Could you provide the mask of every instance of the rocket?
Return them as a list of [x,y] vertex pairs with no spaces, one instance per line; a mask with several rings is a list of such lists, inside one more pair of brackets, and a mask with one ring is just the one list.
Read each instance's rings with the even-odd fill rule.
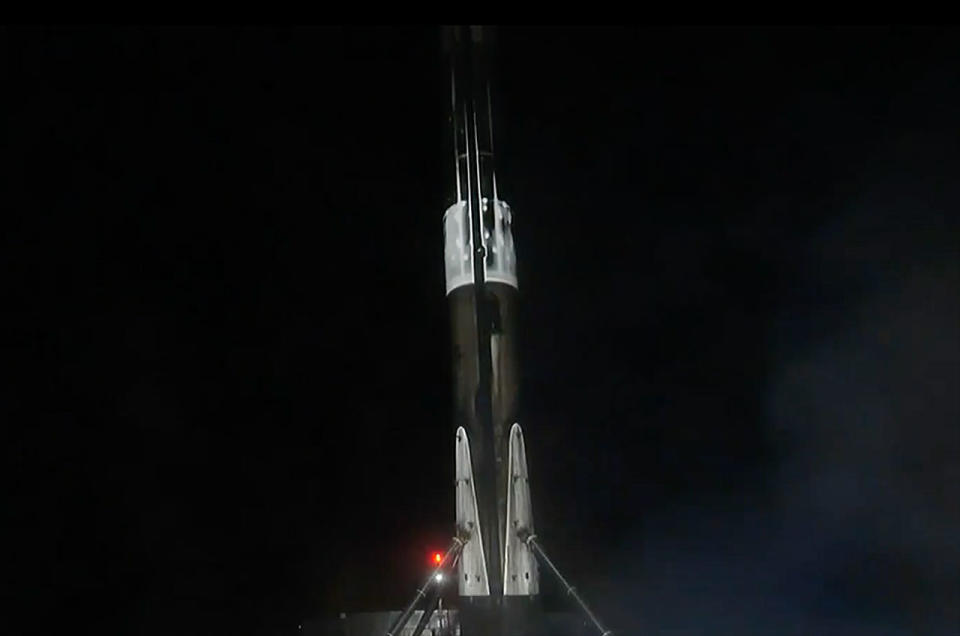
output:
[[457,534],[465,540],[456,567],[463,634],[521,633],[539,590],[538,564],[529,544],[520,538],[534,533],[523,432],[518,420],[517,308],[519,291],[510,206],[498,192],[495,164],[491,76],[491,30],[481,27],[444,27],[444,44],[450,72],[450,107],[448,115],[449,204],[443,216],[446,293],[450,312],[454,398],[456,501]]
[[[456,529],[447,551],[433,553],[430,572],[410,602],[400,611],[365,612],[349,618],[342,612],[339,621],[318,622],[318,635],[362,634],[382,636],[421,636],[426,633],[447,636],[583,636],[586,628],[601,636],[612,636],[544,551],[535,534],[523,430],[518,420],[519,375],[518,370],[517,315],[519,288],[511,206],[500,197],[495,169],[491,51],[493,31],[484,27],[443,27],[444,51],[449,73],[449,110],[447,114],[448,199],[443,218],[443,244],[446,297],[449,305],[453,380],[453,432],[455,468]],[[580,613],[580,619],[567,614],[542,611],[539,605],[540,567],[551,574]],[[443,607],[443,591],[455,586],[459,597],[453,609]]]
[[[441,589],[448,584],[448,574],[455,578],[458,595],[455,629],[440,627],[440,633],[467,636],[554,636],[580,634],[579,627],[589,625],[601,636],[611,636],[544,552],[535,534],[523,431],[518,421],[517,309],[519,289],[511,207],[498,193],[495,165],[491,73],[491,31],[485,27],[444,27],[444,47],[449,66],[450,101],[447,122],[449,180],[448,205],[443,216],[445,288],[450,314],[452,350],[455,469],[456,531],[448,551],[434,554],[435,567],[412,600],[391,622],[384,636],[421,636],[440,605]],[[538,604],[540,584],[538,565],[549,570],[586,619],[580,624],[565,623],[543,613]]]

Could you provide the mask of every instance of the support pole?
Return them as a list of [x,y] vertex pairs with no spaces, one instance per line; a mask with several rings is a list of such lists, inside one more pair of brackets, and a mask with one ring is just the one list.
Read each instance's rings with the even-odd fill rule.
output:
[[[411,636],[420,636],[430,620],[433,614],[440,609],[443,580],[438,580],[434,592],[423,611],[421,618]],[[456,567],[460,554],[455,555],[451,564],[451,570]],[[436,572],[434,576],[442,576],[442,573]]]
[[463,547],[464,543],[459,537],[455,537],[451,545],[438,565],[430,574],[424,583],[418,590],[414,598],[394,623],[387,631],[385,636],[399,636],[411,616],[416,608],[417,604],[424,598],[432,585],[438,585],[443,581],[436,579],[437,574],[442,574],[448,563],[453,563],[456,559]]
[[525,528],[517,532],[519,536],[534,553],[539,560],[556,576],[558,580],[565,589],[568,596],[572,597],[575,602],[584,615],[593,625],[601,636],[612,636],[613,632],[604,628],[599,620],[577,593],[575,589],[562,575],[537,542],[535,534],[529,533]]
[[438,585],[424,609],[420,620],[413,631],[412,636],[420,636],[429,622],[437,607],[441,591],[441,587]]

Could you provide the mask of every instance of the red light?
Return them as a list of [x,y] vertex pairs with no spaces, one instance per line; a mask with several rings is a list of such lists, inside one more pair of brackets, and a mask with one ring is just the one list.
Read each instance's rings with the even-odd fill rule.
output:
[[435,552],[433,555],[433,560],[436,565],[439,565],[443,560],[443,554],[439,552]]

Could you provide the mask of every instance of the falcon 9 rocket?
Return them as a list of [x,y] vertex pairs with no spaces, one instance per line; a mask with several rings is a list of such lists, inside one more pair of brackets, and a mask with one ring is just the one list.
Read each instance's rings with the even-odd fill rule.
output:
[[499,196],[495,169],[491,74],[491,30],[475,27],[446,27],[443,35],[450,73],[449,148],[450,181],[449,204],[443,217],[446,288],[451,322],[456,450],[456,508],[458,533],[467,539],[458,562],[458,584],[464,633],[521,633],[520,626],[493,625],[488,622],[522,623],[539,589],[537,562],[529,546],[520,539],[521,532],[532,533],[533,523],[522,429],[517,422],[518,403],[517,324],[518,285],[510,205]]

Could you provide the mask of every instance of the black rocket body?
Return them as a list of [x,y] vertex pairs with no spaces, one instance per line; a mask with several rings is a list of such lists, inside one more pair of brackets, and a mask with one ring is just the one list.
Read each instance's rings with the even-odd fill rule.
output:
[[456,440],[458,533],[467,539],[457,571],[463,636],[524,633],[522,616],[540,589],[535,558],[517,535],[520,528],[532,533],[533,524],[522,430],[517,422],[519,390],[517,331],[518,287],[510,205],[499,197],[495,170],[489,30],[479,27],[446,27],[444,33],[450,76],[449,147],[452,185],[444,221],[446,292],[450,308],[454,388],[453,412]]

